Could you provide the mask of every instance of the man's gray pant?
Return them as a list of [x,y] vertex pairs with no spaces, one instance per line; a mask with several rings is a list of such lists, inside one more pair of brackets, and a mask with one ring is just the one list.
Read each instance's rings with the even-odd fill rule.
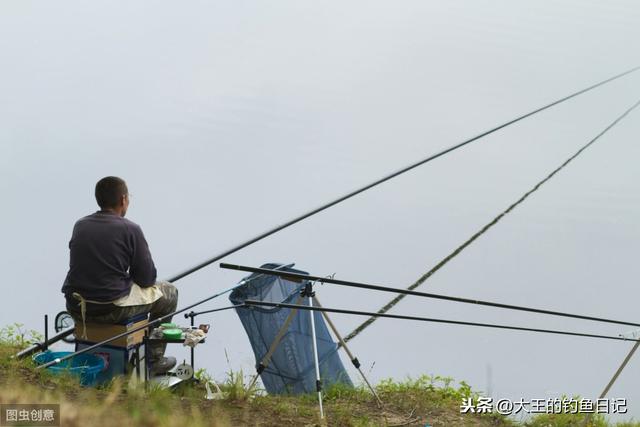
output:
[[[158,282],[155,286],[159,288],[163,296],[151,304],[131,306],[117,306],[112,304],[98,305],[87,304],[86,322],[113,324],[118,324],[138,315],[146,313],[150,314],[149,320],[152,321],[177,310],[178,290],[174,285],[168,282]],[[166,343],[149,344],[149,356],[148,361],[152,363],[162,359],[166,348]],[[67,309],[72,315],[77,325],[82,323],[80,307],[77,303],[67,301]],[[163,323],[172,321],[170,316],[163,320]],[[91,314],[91,308],[98,310],[100,314],[95,313]]]

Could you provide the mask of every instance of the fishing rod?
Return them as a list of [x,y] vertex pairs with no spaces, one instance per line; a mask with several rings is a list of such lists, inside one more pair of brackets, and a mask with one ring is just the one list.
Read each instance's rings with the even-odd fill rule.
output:
[[[14,356],[19,359],[30,355],[42,349],[67,337],[73,333],[75,328],[71,328],[61,332],[45,342],[35,344],[23,350]],[[241,280],[238,284],[227,289],[199,302],[181,310],[163,316],[161,319],[167,318],[214,299],[234,290],[239,287],[262,276],[261,274],[250,278]],[[131,330],[101,342],[91,347],[92,349],[98,346],[109,343],[113,341],[158,323],[157,319],[145,325]],[[185,318],[201,314],[210,313],[226,310],[234,307],[227,307],[223,308],[219,308],[198,313],[193,312],[185,314]],[[85,352],[84,349],[66,356],[58,361],[56,360],[54,364],[57,364],[72,357]],[[292,268],[296,263],[285,264],[273,268],[276,271],[283,268]],[[269,272],[274,271],[269,269]]]
[[[92,345],[60,358],[55,359],[42,365],[38,365],[38,369],[46,368],[60,363],[73,357],[95,349],[103,345],[160,323],[164,320],[188,310],[225,294],[259,277],[259,275],[251,278],[242,280],[236,285],[188,306],[163,316],[138,327],[134,328]],[[241,306],[242,305],[234,305],[212,310],[209,312],[215,312],[227,310]],[[274,271],[278,271],[278,269],[291,267],[296,264],[291,263],[286,265],[281,265],[272,270],[268,270],[270,275]],[[67,337],[73,330],[73,328],[58,335],[60,340],[63,334]]]
[[[640,326],[640,324],[631,322],[568,313],[500,303],[436,294],[422,292],[413,290],[401,289],[356,282],[342,280],[319,276],[315,276],[289,272],[275,271],[271,275],[292,279],[297,281],[304,280],[316,282],[333,284],[350,287],[372,290],[437,299],[455,302],[479,305],[543,314],[609,323],[631,326]],[[271,270],[260,268],[221,263],[220,268],[267,274]]]
[[301,221],[329,208],[400,175],[482,138],[531,116],[613,81],[632,73],[640,69],[640,65],[566,96],[506,122],[450,147],[431,155],[428,157],[396,171],[358,189],[355,190],[289,221],[277,226],[257,236],[227,250],[201,263],[178,274],[169,280],[171,282],[178,280],[246,247]]
[[[640,69],[640,65],[626,71],[594,84],[515,118],[475,136],[450,147],[419,161],[381,178],[365,186],[355,190],[315,209],[291,220],[240,244],[229,249],[203,262],[176,275],[169,279],[170,282],[174,282],[191,274],[219,260],[244,248],[305,219],[387,181],[446,154],[482,138],[533,115],[613,81],[635,72]],[[71,334],[70,330],[65,337]],[[57,342],[52,339],[50,343]]]
[[[116,335],[112,337],[62,357],[37,366],[36,369],[43,369],[55,365],[79,355],[86,353],[106,344],[134,333],[158,324],[171,317],[174,315],[179,314],[196,306],[212,299],[220,295],[214,295],[196,303],[148,322],[148,323]],[[241,306],[244,304],[238,304],[221,308],[216,311],[221,311],[236,308]]]
[[[522,196],[500,213],[447,255],[428,271],[421,276],[412,284],[406,289],[413,290],[420,286],[434,274],[456,257],[477,239],[483,235],[502,220],[506,215],[510,213],[518,206],[550,180],[579,156],[588,148],[595,143],[604,135],[635,109],[640,104],[639,100],[619,116],[586,144],[584,145],[550,173],[522,195]],[[373,323],[377,318],[371,317],[359,325],[344,338],[346,343],[357,336]],[[406,295],[396,295],[394,298],[377,311],[383,313],[387,312],[403,299]]]
[[[218,296],[220,296],[239,287],[243,285],[266,275],[267,274],[259,274],[242,280],[235,286],[223,292]],[[190,313],[185,313],[183,317],[187,318],[191,317],[194,318],[199,315],[211,313],[219,311],[221,309],[215,309],[211,310],[207,310],[198,312],[191,311]],[[292,268],[296,263],[291,263],[286,265],[281,265],[275,268],[275,270],[283,269],[288,268]]]
[[404,315],[397,315],[385,313],[379,313],[342,309],[283,303],[278,303],[250,300],[245,300],[243,304],[247,307],[258,306],[307,310],[333,313],[380,317],[396,319],[420,321],[438,323],[492,328],[544,333],[603,339],[622,341],[640,342],[640,339],[629,338],[617,336],[600,335],[566,331],[532,328],[495,324],[481,323],[432,318]]
[[69,329],[62,331],[56,335],[42,342],[36,343],[29,347],[21,351],[12,357],[19,359],[23,358],[46,348],[52,344],[57,342],[69,336],[74,332],[74,328],[69,328]]

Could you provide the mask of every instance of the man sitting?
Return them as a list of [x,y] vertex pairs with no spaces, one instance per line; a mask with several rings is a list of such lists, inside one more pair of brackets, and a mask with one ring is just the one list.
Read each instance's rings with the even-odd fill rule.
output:
[[[156,282],[156,270],[146,241],[140,226],[124,217],[130,202],[130,197],[125,180],[110,176],[99,180],[95,188],[95,197],[101,210],[78,220],[75,224],[70,242],[70,267],[62,288],[65,295],[67,309],[78,322],[119,323],[142,313],[150,313],[150,321],[176,311],[178,294],[176,287],[168,282]],[[154,344],[149,346],[147,358],[153,374],[166,372],[177,364],[174,357],[164,357],[166,344]]]

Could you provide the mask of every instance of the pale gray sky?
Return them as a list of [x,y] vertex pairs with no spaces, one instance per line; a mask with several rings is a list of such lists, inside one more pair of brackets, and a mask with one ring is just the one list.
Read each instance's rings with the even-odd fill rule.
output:
[[[39,329],[44,312],[52,316],[64,307],[60,286],[68,263],[67,244],[75,219],[96,210],[92,187],[102,175],[122,175],[134,195],[128,217],[143,226],[161,277],[169,277],[260,232],[405,165],[541,105],[639,64],[640,6],[635,2],[564,1],[248,2],[42,2],[4,1],[0,6],[0,191],[4,202],[0,218],[3,307],[0,325],[17,322]],[[633,75],[538,115],[392,181],[227,258],[228,262],[255,265],[270,261],[293,262],[310,273],[400,287],[407,286],[610,123],[640,97],[640,75]],[[511,215],[425,284],[422,290],[637,321],[640,202],[638,159],[640,116],[636,111]],[[381,320],[351,343],[373,380],[425,373],[451,376],[481,390],[487,388],[486,367],[491,364],[493,395],[527,399],[552,397],[560,393],[597,396],[630,348],[627,343]],[[406,298],[392,312],[614,334],[625,328]],[[214,324],[210,341],[198,349],[197,362],[222,379],[227,368],[225,348],[233,368],[253,372],[254,358],[236,314],[226,311],[200,320]],[[178,282],[182,306],[234,285],[243,275],[212,266]],[[376,311],[390,296],[327,286],[317,290],[325,305]],[[631,362],[610,395],[629,398],[630,412],[640,419],[639,358]],[[335,322],[345,334],[363,319],[334,315]],[[227,305],[226,298],[201,308]]]

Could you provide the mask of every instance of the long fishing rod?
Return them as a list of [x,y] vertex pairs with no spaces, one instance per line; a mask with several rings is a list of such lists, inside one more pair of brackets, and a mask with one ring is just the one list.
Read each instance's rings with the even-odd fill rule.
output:
[[45,341],[36,343],[29,347],[21,351],[12,357],[19,359],[23,358],[32,354],[37,351],[42,350],[54,343],[59,341],[65,338],[70,335],[74,332],[74,328],[69,328],[46,340]]
[[[296,218],[276,227],[226,251],[219,254],[214,257],[176,275],[169,279],[170,282],[174,282],[191,274],[215,262],[248,246],[311,216],[391,179],[464,146],[517,122],[587,92],[639,70],[640,66],[638,66],[587,87],[511,120],[464,141],[439,152],[377,180],[370,184],[349,193],[337,199]],[[222,295],[219,294],[188,307],[188,309]],[[47,365],[59,363],[62,360],[58,359],[54,363],[50,361]],[[181,310],[170,315],[179,313],[185,310]],[[65,356],[64,360],[72,356]]]
[[[55,365],[79,355],[94,350],[99,347],[142,330],[161,323],[174,315],[179,314],[196,306],[204,303],[219,296],[218,294],[212,296],[186,307],[148,322],[148,323],[124,332],[102,341],[72,353],[60,358],[57,358],[49,362],[37,366],[36,369],[43,369]],[[238,304],[221,308],[216,311],[221,311],[236,308],[241,306],[244,304]]]
[[285,223],[275,227],[257,236],[227,250],[179,274],[168,280],[172,282],[191,274],[219,260],[269,236],[346,200],[415,168],[438,158],[448,153],[453,151],[531,116],[559,104],[634,72],[640,69],[640,66],[638,66],[566,96],[506,122],[475,136],[443,150],[381,178],[371,183],[342,196],[334,200],[295,218]]
[[245,300],[244,304],[249,307],[254,306],[262,306],[278,308],[283,308],[307,310],[344,314],[381,317],[386,318],[420,321],[438,323],[491,328],[512,330],[534,332],[593,338],[632,342],[640,342],[639,339],[628,338],[617,336],[600,335],[566,331],[532,328],[503,325],[441,319],[404,315],[385,314],[370,312],[322,307],[314,307],[306,305],[302,305],[285,303],[276,303],[252,300]]
[[[75,352],[42,365],[39,365],[38,368],[46,368],[71,358],[77,355],[82,354],[103,345],[141,330],[160,323],[165,319],[184,312],[194,307],[214,299],[227,293],[261,276],[259,275],[251,278],[242,280],[236,285],[186,307],[149,322],[145,325],[130,330]],[[289,264],[277,266],[272,270],[267,270],[269,274],[280,269],[289,268],[295,265],[293,262]],[[29,348],[16,355],[16,357],[23,357],[34,352],[34,349]],[[232,306],[211,310],[208,312],[215,312],[227,310],[233,308],[239,307],[241,305],[232,305]],[[70,329],[61,333],[56,337],[66,337],[72,333],[74,329]]]
[[471,304],[543,314],[586,320],[617,324],[631,326],[640,326],[640,324],[631,322],[603,318],[548,310],[493,302],[422,292],[413,290],[401,289],[350,281],[336,279],[320,276],[315,276],[289,272],[275,271],[268,273],[272,270],[267,269],[221,263],[220,268],[237,270],[255,273],[270,274],[277,276],[297,280],[307,280],[315,282],[334,284],[343,286],[415,296]]
[[[238,284],[218,294],[218,296],[224,295],[226,293],[232,291],[241,286],[259,278],[265,276],[265,274],[258,274],[258,275],[245,279],[241,280]],[[197,312],[192,311],[189,313],[185,313],[184,316],[186,318],[193,317],[205,314],[216,312],[222,309],[212,309],[214,310],[209,310]],[[296,263],[291,263],[286,265],[281,265],[274,268],[277,270],[288,268],[292,268]]]
[[[545,184],[592,145],[636,108],[640,105],[640,101],[638,101],[619,116],[598,134],[578,150],[550,173],[522,195],[522,196],[466,240],[407,288],[409,290],[413,290],[424,283],[429,278],[457,256],[477,239],[483,235],[530,196],[537,191]],[[374,317],[370,317],[357,327],[344,338],[346,343],[361,333],[377,319]],[[380,313],[385,313],[391,309],[405,297],[404,295],[398,295],[377,311]]]
[[[198,305],[202,304],[230,292],[243,285],[262,276],[258,275],[249,279],[242,280],[237,284],[210,297],[196,303],[190,306],[166,315],[147,324],[118,335],[64,357],[48,363],[46,367],[59,363],[72,357],[83,353],[89,350],[108,343],[120,338],[154,325],[158,323],[162,320],[183,312]],[[17,358],[22,358],[31,354],[43,348],[45,343],[38,343],[14,355]],[[60,340],[70,335],[74,332],[74,327],[63,331],[46,342],[49,345]],[[223,311],[236,306],[227,307],[210,310],[205,312],[195,313],[195,315]],[[286,265],[281,265],[274,268],[275,271],[285,268],[289,268],[295,265],[294,262]],[[184,317],[190,317],[187,313]],[[269,270],[271,273],[273,270]]]

